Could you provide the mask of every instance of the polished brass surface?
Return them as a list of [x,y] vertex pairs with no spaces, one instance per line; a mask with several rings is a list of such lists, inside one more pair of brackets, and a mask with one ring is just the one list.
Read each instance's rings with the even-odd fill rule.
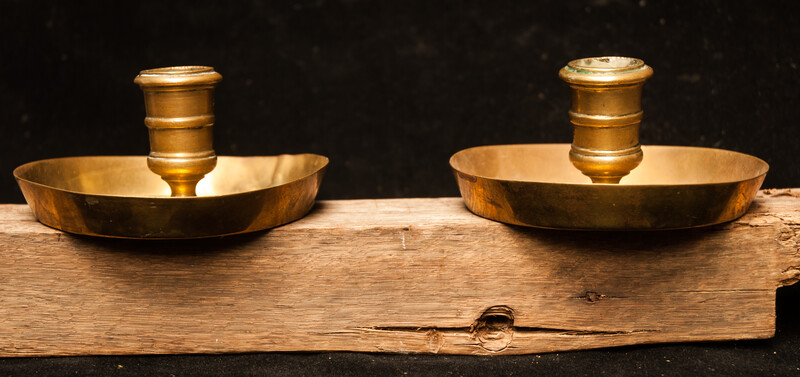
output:
[[195,197],[170,197],[170,186],[148,169],[147,159],[143,156],[69,157],[32,162],[18,167],[14,174],[27,201],[38,220],[47,225],[68,232],[87,235],[124,238],[143,238],[162,239],[207,237],[249,232],[274,227],[300,218],[311,209],[328,161],[327,157],[311,154],[258,157],[219,157],[216,169],[198,183]]
[[145,124],[149,130],[151,152],[147,159],[147,164],[151,170],[162,177],[170,185],[172,197],[196,196],[195,187],[204,175],[212,171],[218,162],[213,147],[214,103],[214,89],[223,77],[211,67],[197,66],[180,66],[143,70],[134,80],[141,88],[144,94],[146,113]]
[[654,71],[639,59],[623,57],[601,57],[574,60],[560,70],[559,75],[571,88],[571,107],[569,114],[574,129],[573,144],[505,145],[475,147],[458,152],[449,159],[467,208],[481,216],[510,224],[557,229],[618,230],[679,229],[710,225],[732,220],[744,214],[752,201],[768,170],[768,165],[758,158],[736,152],[706,148],[667,146],[639,146],[639,128],[642,117],[641,95],[643,83]]
[[503,145],[476,147],[460,151],[449,160],[468,209],[481,216],[510,224],[559,229],[616,230],[674,229],[710,225],[732,220],[745,213],[767,173],[768,165],[758,158],[740,153],[718,149],[668,146],[643,146],[644,160],[619,184],[593,183],[572,166],[566,157],[570,144],[533,144],[529,145]]
[[134,80],[144,92],[146,112],[145,124],[149,129],[151,152],[148,157],[124,156],[71,157],[32,162],[19,167],[13,172],[27,201],[37,219],[46,225],[71,233],[106,237],[164,239],[195,238],[218,236],[263,230],[293,221],[305,215],[312,207],[328,162],[326,157],[312,154],[246,157],[217,157],[213,149],[214,89],[222,76],[211,67],[197,66],[181,66],[144,70]]
[[642,117],[641,97],[643,82],[653,74],[653,70],[639,59],[623,57],[598,57],[574,60],[560,70],[559,75],[571,88],[571,107],[569,114],[574,131],[573,143],[568,155],[574,166],[597,183],[619,183],[621,179],[640,164],[643,156],[639,141],[639,130]]

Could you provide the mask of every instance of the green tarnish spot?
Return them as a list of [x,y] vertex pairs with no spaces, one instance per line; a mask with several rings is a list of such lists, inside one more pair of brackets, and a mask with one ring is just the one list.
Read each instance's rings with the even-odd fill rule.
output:
[[620,74],[634,72],[645,69],[646,66],[643,66],[628,70],[620,71],[609,71],[605,72],[589,71],[580,69],[576,69],[568,66],[564,68],[568,71],[581,74],[602,75],[618,75]]

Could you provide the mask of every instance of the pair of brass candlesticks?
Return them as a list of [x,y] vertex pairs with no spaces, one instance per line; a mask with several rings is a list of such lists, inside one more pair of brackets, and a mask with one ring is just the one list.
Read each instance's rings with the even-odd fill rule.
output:
[[[643,82],[654,72],[639,59],[616,57],[577,59],[562,69],[558,75],[571,86],[572,106],[568,114],[574,128],[573,144],[547,144],[486,146],[467,149],[453,155],[450,162],[466,205],[475,214],[506,223],[545,228],[607,230],[687,228],[714,224],[738,218],[747,210],[769,168],[763,160],[744,154],[716,149],[667,146],[640,147],[638,140]],[[15,169],[15,176],[33,212],[42,223],[71,233],[124,238],[197,238],[249,232],[277,226],[303,217],[311,208],[329,159],[313,154],[254,157],[216,157],[212,147],[213,89],[222,77],[210,67],[189,66],[145,70],[134,80],[144,91],[151,150],[145,165],[143,157],[73,157],[32,162]]]

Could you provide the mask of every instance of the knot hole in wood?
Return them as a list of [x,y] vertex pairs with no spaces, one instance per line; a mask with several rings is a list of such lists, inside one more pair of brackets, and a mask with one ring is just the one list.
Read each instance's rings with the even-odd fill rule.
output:
[[507,306],[492,306],[484,311],[471,327],[470,331],[473,338],[477,340],[479,345],[486,350],[492,352],[497,352],[502,351],[508,347],[513,339],[514,327],[514,310]]

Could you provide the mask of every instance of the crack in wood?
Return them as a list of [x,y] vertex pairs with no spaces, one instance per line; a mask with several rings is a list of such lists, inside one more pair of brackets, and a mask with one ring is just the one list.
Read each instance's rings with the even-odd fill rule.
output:
[[578,336],[582,337],[593,336],[631,335],[636,334],[658,332],[659,330],[648,329],[626,330],[586,330],[525,326],[514,326],[514,310],[507,306],[500,305],[488,308],[482,314],[470,327],[440,327],[386,326],[360,327],[353,329],[360,332],[386,332],[425,333],[428,341],[428,345],[431,352],[438,353],[445,343],[448,336],[464,335],[475,343],[467,344],[480,347],[484,350],[491,353],[500,352],[512,346],[515,335],[543,334],[559,336]]
[[771,289],[718,289],[714,290],[676,290],[664,291],[664,293],[729,293],[752,292],[771,292]]
[[[651,329],[621,330],[584,330],[523,326],[513,326],[509,328],[518,333],[534,333],[573,336],[602,335],[625,335],[641,333],[649,333],[658,332],[661,330]],[[391,332],[402,332],[425,333],[431,331],[435,331],[447,334],[468,334],[473,331],[473,327],[429,327],[397,326],[376,326],[374,327],[357,327],[352,330],[346,330],[326,332],[323,334],[352,334],[362,332],[380,332],[384,331]]]

